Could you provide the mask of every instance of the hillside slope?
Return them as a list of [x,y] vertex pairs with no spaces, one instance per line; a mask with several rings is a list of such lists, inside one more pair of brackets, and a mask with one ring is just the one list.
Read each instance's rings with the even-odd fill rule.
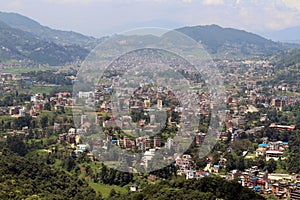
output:
[[220,54],[230,56],[260,55],[264,55],[272,53],[286,48],[283,44],[274,42],[266,39],[258,35],[248,32],[241,30],[230,28],[223,28],[217,25],[208,25],[206,26],[201,26],[185,27],[177,29],[176,30],[185,34],[197,41],[201,42],[208,51],[213,54]]
[[52,29],[48,27],[44,26],[37,22],[25,16],[15,13],[10,13],[0,12],[0,21],[1,21],[7,24],[13,28],[15,28],[28,32],[32,34],[37,38],[44,41],[53,42],[57,44],[63,45],[68,44],[74,44],[88,49],[93,48],[98,39],[78,33],[71,31],[64,31]]
[[0,21],[0,59],[2,62],[14,60],[26,60],[41,64],[58,65],[62,65],[71,62],[84,59],[88,53],[88,50],[82,48],[76,45],[59,45],[52,42],[43,41],[37,38],[33,35],[27,32],[17,29],[13,28],[6,24]]

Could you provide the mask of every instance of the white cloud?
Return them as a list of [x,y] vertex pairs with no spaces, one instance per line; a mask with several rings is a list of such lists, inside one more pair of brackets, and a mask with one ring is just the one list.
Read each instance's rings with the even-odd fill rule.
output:
[[208,5],[223,5],[224,4],[224,0],[204,0],[203,3],[203,4]]
[[282,0],[283,3],[288,7],[292,9],[296,9],[300,11],[300,1],[298,0]]
[[193,0],[182,0],[183,3],[193,3]]
[[[98,2],[100,1],[98,0],[45,0],[51,3],[64,4],[80,4],[87,5]],[[104,0],[99,0],[101,1],[102,1]]]
[[[193,0],[155,0],[113,0],[115,1],[107,0],[45,0],[51,3],[62,4],[75,4],[90,5],[96,3],[112,3],[110,4],[117,3],[132,3],[139,2],[156,3],[178,3],[176,2],[182,3],[186,3],[188,4],[193,3]],[[214,0],[217,1],[224,1],[222,0]],[[209,3],[212,4],[214,3]],[[207,0],[209,1],[211,0]]]

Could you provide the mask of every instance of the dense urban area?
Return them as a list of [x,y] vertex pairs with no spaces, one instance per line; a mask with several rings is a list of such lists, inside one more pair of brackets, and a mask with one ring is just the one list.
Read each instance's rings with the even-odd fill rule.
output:
[[[204,103],[200,111],[200,123],[193,142],[184,154],[165,157],[170,164],[161,169],[147,173],[139,173],[137,168],[121,161],[124,172],[103,165],[102,159],[111,146],[118,146],[129,151],[142,152],[140,167],[148,165],[155,152],[163,148],[177,150],[178,143],[172,139],[178,128],[180,108],[176,110],[176,96],[165,88],[151,85],[143,85],[135,91],[130,102],[121,98],[116,104],[122,109],[129,111],[130,115],[124,116],[117,122],[112,113],[111,103],[108,95],[113,89],[113,85],[100,85],[93,91],[80,91],[76,94],[72,94],[78,68],[77,64],[63,67],[44,67],[36,68],[1,65],[1,98],[0,102],[1,160],[1,187],[0,198],[31,199],[45,198],[50,199],[61,199],[68,197],[78,199],[117,199],[121,198],[138,199],[162,198],[173,196],[190,199],[196,196],[205,199],[225,198],[226,199],[299,199],[300,176],[299,131],[300,126],[299,67],[299,50],[289,50],[276,55],[248,59],[220,60],[215,61],[225,80],[227,107],[225,121],[219,138],[209,155],[199,158],[199,151],[205,140],[209,119],[209,111]],[[73,112],[78,101],[84,102],[85,106],[96,109],[96,116],[90,123],[88,111],[80,115],[80,127],[74,127]],[[156,116],[151,114],[151,108],[168,112],[165,126],[158,135],[151,137],[146,134],[157,128]],[[80,138],[93,130],[94,124],[100,124],[106,137],[102,139],[93,139],[91,143],[84,143]],[[136,129],[131,132],[125,128],[136,123]],[[133,132],[139,132],[139,137],[133,138]],[[103,149],[95,154],[94,150]],[[201,98],[205,100],[205,94]]]

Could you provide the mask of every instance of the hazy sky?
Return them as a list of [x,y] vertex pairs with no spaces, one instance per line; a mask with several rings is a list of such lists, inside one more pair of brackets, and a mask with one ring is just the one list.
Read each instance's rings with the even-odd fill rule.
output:
[[233,27],[255,32],[261,32],[273,29],[280,29],[293,26],[300,25],[300,0],[0,0],[0,11],[16,12],[27,16],[49,27],[66,30],[73,30],[85,34],[96,36],[100,36],[127,30],[134,27],[151,26],[170,28],[178,27],[184,25],[192,25],[217,24],[226,27]]

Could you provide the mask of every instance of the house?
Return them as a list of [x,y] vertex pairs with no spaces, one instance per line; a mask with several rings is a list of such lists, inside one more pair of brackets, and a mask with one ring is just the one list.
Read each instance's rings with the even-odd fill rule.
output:
[[295,125],[288,126],[282,125],[277,125],[273,123],[268,127],[272,129],[286,130],[293,131],[295,129]]
[[283,152],[278,150],[270,150],[266,151],[266,161],[270,161],[268,160],[273,159],[276,161],[280,159],[279,158],[283,156]]
[[294,190],[290,193],[290,199],[293,200],[300,200],[300,189],[298,188]]
[[139,187],[136,185],[131,185],[133,186],[129,186],[131,187],[129,188],[131,192],[133,192],[138,191]]

